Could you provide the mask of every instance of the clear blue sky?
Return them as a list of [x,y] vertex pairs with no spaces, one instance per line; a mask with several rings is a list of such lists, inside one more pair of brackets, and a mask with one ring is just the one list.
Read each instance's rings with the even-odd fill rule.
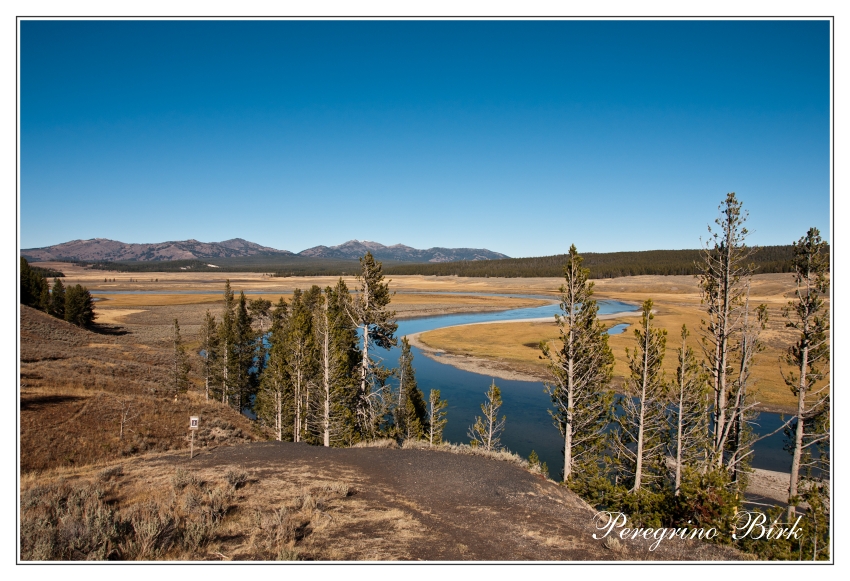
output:
[[194,238],[211,242],[236,237],[295,252],[318,244],[335,245],[353,238],[415,246],[484,247],[518,257],[564,253],[572,242],[583,252],[698,247],[726,192],[735,191],[750,214],[751,244],[788,244],[816,225],[829,240],[830,114],[829,23],[824,21],[610,21],[442,22],[22,21],[20,40],[20,238],[23,249],[100,236],[132,243]]

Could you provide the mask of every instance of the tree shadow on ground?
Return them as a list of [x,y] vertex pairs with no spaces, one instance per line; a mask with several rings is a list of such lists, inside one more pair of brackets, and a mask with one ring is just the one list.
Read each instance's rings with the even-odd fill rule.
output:
[[115,336],[122,336],[131,333],[126,328],[116,325],[99,324],[95,323],[88,327],[88,330],[97,334]]
[[79,396],[67,395],[46,395],[42,396],[31,396],[33,397],[22,396],[20,406],[21,411],[36,409],[44,406],[61,404],[63,403],[76,401],[84,398]]

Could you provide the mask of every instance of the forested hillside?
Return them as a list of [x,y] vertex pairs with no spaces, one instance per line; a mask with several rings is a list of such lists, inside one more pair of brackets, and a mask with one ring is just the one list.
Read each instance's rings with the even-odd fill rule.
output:
[[[297,255],[259,256],[218,258],[214,261],[182,260],[147,262],[133,261],[92,263],[92,268],[125,272],[168,272],[181,271],[234,272],[268,272],[278,276],[328,276],[350,275],[359,271],[358,260],[305,257]],[[428,263],[405,263],[394,261],[384,261],[384,272],[389,275],[461,276],[476,277],[561,277],[566,254],[539,257]],[[639,275],[692,275],[698,272],[696,265],[701,261],[700,249],[685,250],[659,250],[632,252],[584,253],[585,265],[591,269],[591,278],[610,278]],[[755,250],[751,258],[757,273],[771,273],[792,272],[793,247],[789,245],[761,247]]]
[[[589,268],[592,278],[610,278],[640,275],[693,275],[698,273],[698,265],[702,259],[701,250],[654,250],[652,251],[600,253],[583,253],[584,265]],[[485,277],[558,277],[563,275],[563,266],[567,261],[567,254],[549,256],[482,261],[464,261],[435,264],[415,264],[390,266],[384,271],[389,275],[421,275]],[[756,273],[792,272],[793,249],[791,245],[761,247],[753,252],[751,260],[756,266]]]

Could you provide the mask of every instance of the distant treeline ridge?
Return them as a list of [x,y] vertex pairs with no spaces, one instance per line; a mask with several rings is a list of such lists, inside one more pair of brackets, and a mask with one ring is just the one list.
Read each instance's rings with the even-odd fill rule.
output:
[[[77,263],[90,265],[95,269],[129,272],[166,272],[189,271],[220,272],[266,272],[278,277],[295,276],[329,276],[352,275],[359,271],[359,261],[295,257],[259,256],[217,259],[215,266],[204,260],[178,260],[172,261]],[[406,263],[383,261],[384,272],[389,275],[408,275],[515,278],[532,277],[563,277],[563,266],[568,258],[566,254],[540,257],[434,263]],[[610,278],[640,275],[693,275],[697,273],[696,263],[701,262],[700,249],[664,250],[583,254],[585,267],[589,268],[591,278]],[[789,245],[759,247],[754,250],[750,260],[756,265],[756,273],[777,273],[792,272],[793,247]]]
[[[590,278],[611,278],[641,275],[697,275],[697,265],[701,260],[701,250],[663,250],[582,254],[584,259],[583,266],[590,269]],[[531,277],[563,277],[563,266],[567,261],[567,254],[541,257],[517,258],[485,261],[398,265],[384,269],[388,275],[424,275],[478,277],[503,277],[508,278]],[[780,273],[793,271],[792,263],[793,249],[791,245],[761,247],[753,251],[751,260],[756,266],[756,273]]]

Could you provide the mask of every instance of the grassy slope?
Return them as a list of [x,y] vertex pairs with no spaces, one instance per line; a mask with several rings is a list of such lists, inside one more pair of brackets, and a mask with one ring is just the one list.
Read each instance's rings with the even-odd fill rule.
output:
[[[140,344],[133,335],[106,335],[84,330],[36,310],[21,306],[21,359],[20,412],[21,472],[108,461],[148,451],[186,449],[188,417],[193,414],[202,416],[202,428],[196,436],[196,447],[264,439],[249,420],[228,407],[215,402],[206,402],[197,392],[176,396],[169,388],[170,352],[166,344]],[[131,409],[123,438],[118,438],[122,406]]]

